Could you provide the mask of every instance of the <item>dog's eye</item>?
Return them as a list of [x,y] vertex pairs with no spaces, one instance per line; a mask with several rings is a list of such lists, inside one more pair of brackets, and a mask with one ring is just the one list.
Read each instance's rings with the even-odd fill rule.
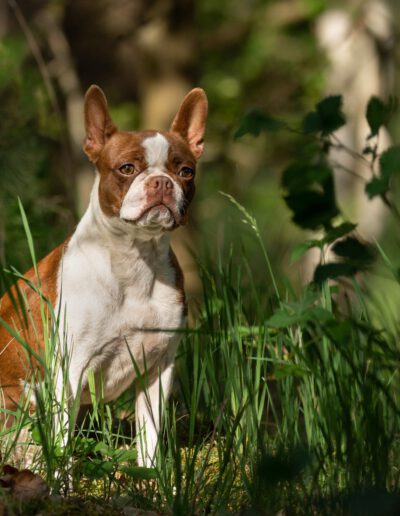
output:
[[192,178],[194,175],[194,169],[190,168],[192,167],[185,166],[181,168],[178,173],[179,176],[185,178]]
[[119,169],[120,172],[126,175],[132,175],[135,171],[135,167],[134,165],[130,163],[125,163],[127,164],[123,164]]

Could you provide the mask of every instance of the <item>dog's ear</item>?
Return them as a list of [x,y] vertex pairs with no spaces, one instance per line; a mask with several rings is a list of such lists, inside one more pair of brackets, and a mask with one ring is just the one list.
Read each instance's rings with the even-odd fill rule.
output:
[[106,97],[101,88],[93,84],[87,91],[85,97],[84,112],[86,136],[83,148],[91,161],[96,162],[103,147],[106,142],[117,129],[112,120],[109,114]]
[[208,103],[206,95],[203,89],[199,88],[195,88],[188,93],[184,99],[179,110],[171,124],[170,131],[177,133],[183,137],[187,142],[192,152],[196,159],[200,158],[203,152],[204,146],[204,137],[205,127],[208,109]]

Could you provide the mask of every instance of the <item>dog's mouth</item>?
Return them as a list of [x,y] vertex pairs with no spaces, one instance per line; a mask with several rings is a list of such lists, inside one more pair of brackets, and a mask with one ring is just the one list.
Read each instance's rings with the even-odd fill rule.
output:
[[134,219],[122,219],[126,222],[142,227],[161,227],[167,229],[172,229],[178,226],[182,217],[176,207],[162,203],[158,203],[150,206],[146,206],[142,211],[140,215]]

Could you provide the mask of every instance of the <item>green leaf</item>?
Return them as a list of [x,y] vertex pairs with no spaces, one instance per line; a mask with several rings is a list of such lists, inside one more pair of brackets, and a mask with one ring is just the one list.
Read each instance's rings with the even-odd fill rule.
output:
[[133,479],[138,480],[146,480],[157,479],[158,477],[156,469],[152,468],[141,467],[123,467],[119,469],[122,472]]
[[373,96],[369,101],[367,106],[366,115],[367,121],[371,130],[371,132],[368,138],[370,138],[378,134],[380,127],[386,123],[387,119],[387,112],[386,107],[382,100],[375,96]]
[[346,124],[346,119],[341,110],[342,108],[342,96],[328,96],[316,105],[316,111],[307,114],[303,121],[303,128],[304,132],[308,133],[321,132],[324,136],[332,133],[341,127]]
[[288,206],[293,211],[293,221],[300,226],[307,229],[316,229],[321,226],[326,227],[331,227],[331,220],[339,214],[335,201],[333,175],[331,168],[324,162],[315,164],[300,160],[287,167],[284,171],[282,177],[282,186],[288,190],[288,194],[284,198]]
[[358,272],[367,269],[373,263],[375,256],[371,246],[361,243],[358,239],[353,236],[348,237],[335,243],[331,250],[338,256],[344,260],[337,263],[329,263],[322,265],[318,265],[314,273],[314,282],[321,283],[328,279],[336,279],[342,276],[352,276]]
[[41,432],[38,424],[34,424],[31,430],[31,437],[33,441],[37,444],[42,444],[42,434]]
[[322,323],[327,321],[331,319],[333,314],[329,311],[321,307],[317,306],[315,306],[306,311],[306,315],[308,320],[321,322]]
[[356,265],[358,269],[364,268],[372,264],[374,260],[374,254],[370,246],[362,243],[355,237],[350,236],[345,239],[338,242],[332,247],[333,252],[338,256],[352,262],[352,264]]
[[321,130],[321,126],[319,117],[317,113],[315,112],[311,112],[307,114],[303,120],[303,131],[306,133],[311,133],[318,132]]
[[334,319],[331,319],[324,324],[324,329],[331,340],[338,342],[349,342],[351,337],[352,327],[350,320],[342,321],[338,321]]
[[121,450],[116,450],[114,455],[113,457],[114,461],[119,463],[123,462],[127,462],[136,460],[137,456],[137,452],[136,449],[132,448],[131,449]]
[[388,180],[392,175],[400,172],[400,146],[392,146],[383,153],[380,158],[380,174],[382,179]]
[[397,111],[398,105],[398,99],[391,96],[385,104],[379,97],[373,96],[369,101],[367,106],[366,115],[367,120],[371,130],[371,132],[367,139],[369,139],[378,134],[379,130],[383,125],[387,125],[390,120],[391,116]]
[[303,321],[301,314],[293,313],[289,314],[287,310],[282,309],[275,312],[267,321],[268,326],[271,326],[275,328],[285,328],[293,325]]
[[96,445],[98,444],[94,439],[90,438],[77,436],[74,440],[74,454],[77,455],[86,455],[93,452]]
[[322,265],[318,265],[314,272],[314,282],[318,284],[328,279],[336,279],[342,276],[353,276],[357,271],[356,267],[352,264],[348,263],[329,263]]
[[383,152],[380,158],[380,176],[372,178],[373,179],[366,184],[365,190],[369,198],[385,195],[388,192],[390,179],[392,175],[400,173],[400,146],[393,146]]
[[383,195],[388,192],[389,188],[389,183],[387,179],[383,179],[378,177],[374,177],[371,181],[366,184],[365,189],[366,193],[371,200],[374,197]]
[[271,132],[275,132],[282,129],[286,127],[286,123],[260,111],[255,109],[247,113],[242,119],[239,127],[235,133],[234,136],[235,139],[242,137],[244,135],[249,134],[257,136],[263,131]]
[[292,220],[301,227],[307,229],[317,229],[322,226],[329,228],[331,224],[331,220],[339,214],[339,211],[336,205],[333,197],[322,193],[312,191],[300,192],[302,193],[291,194],[284,197],[284,199],[288,206],[293,212]]
[[282,186],[292,192],[303,191],[316,184],[321,185],[325,184],[332,179],[332,170],[326,163],[312,164],[307,161],[300,161],[295,162],[287,167],[284,171],[282,177]]
[[349,222],[345,222],[336,227],[335,227],[328,231],[326,235],[323,239],[323,242],[327,244],[334,242],[335,240],[344,236],[353,231],[358,226],[355,224],[353,224]]
[[115,450],[114,449],[103,442],[99,442],[93,447],[93,452],[99,453],[100,454],[104,457],[108,457],[112,455],[114,455],[113,454]]
[[284,328],[289,327],[295,324],[303,324],[309,321],[317,321],[324,322],[330,319],[333,316],[330,312],[320,307],[316,306],[317,307],[309,307],[302,310],[299,307],[298,311],[294,311],[294,307],[290,307],[277,310],[267,321],[267,325],[276,328]]
[[84,475],[91,479],[99,479],[105,476],[109,476],[113,472],[114,468],[113,462],[109,461],[104,461],[100,459],[93,459],[89,461],[83,461],[82,466],[82,470]]

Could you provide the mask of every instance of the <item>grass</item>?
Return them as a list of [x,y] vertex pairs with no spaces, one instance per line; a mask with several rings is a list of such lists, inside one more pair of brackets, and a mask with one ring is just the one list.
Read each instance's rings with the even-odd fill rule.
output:
[[[59,501],[58,514],[67,513],[76,502],[70,492],[108,514],[120,514],[124,506],[137,507],[175,515],[208,514],[307,514],[395,515],[399,513],[400,502],[399,439],[399,371],[398,328],[381,324],[376,306],[371,317],[371,300],[354,277],[345,302],[340,296],[340,288],[327,282],[320,287],[310,286],[297,296],[282,291],[274,275],[255,220],[239,205],[244,220],[254,229],[266,270],[253,275],[245,255],[232,252],[218,260],[205,259],[200,268],[203,286],[203,301],[196,326],[184,333],[177,357],[176,387],[167,407],[156,469],[138,468],[135,462],[135,435],[115,417],[131,405],[122,399],[107,405],[100,400],[76,429],[61,424],[61,436],[54,423],[67,408],[65,402],[57,403],[54,397],[57,314],[53,314],[53,325],[48,327],[45,356],[41,358],[45,373],[42,383],[33,380],[39,410],[31,416],[22,402],[17,412],[13,432],[20,432],[25,426],[31,430],[29,438],[39,445],[31,467],[45,478],[53,493],[65,493],[67,497]],[[15,450],[15,435],[3,430],[1,435],[2,461],[7,463]],[[22,509],[24,514],[54,514],[54,498]],[[25,218],[31,256],[35,262],[33,245]],[[62,362],[63,377],[67,378],[68,363]],[[43,298],[43,321],[48,306]]]

